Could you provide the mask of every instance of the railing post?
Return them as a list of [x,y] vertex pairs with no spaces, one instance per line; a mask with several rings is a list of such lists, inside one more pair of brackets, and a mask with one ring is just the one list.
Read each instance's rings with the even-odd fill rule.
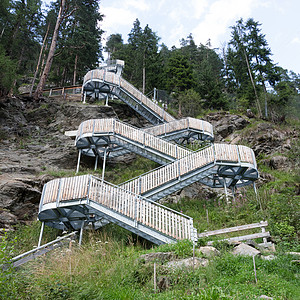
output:
[[137,195],[134,199],[135,199],[134,206],[134,226],[137,227],[137,197],[138,199]]
[[91,175],[89,175],[88,184],[87,193],[86,198],[88,204],[89,202],[89,196],[90,192],[91,180]]
[[57,197],[56,202],[56,207],[60,206],[59,205],[61,190],[61,185],[62,179],[59,179],[59,185]]
[[214,165],[216,162],[216,156],[215,145],[214,144],[212,145],[213,149],[214,159]]
[[236,145],[237,152],[238,156],[238,162],[241,163],[240,155],[238,145]]
[[[263,243],[266,244],[267,244],[267,238],[265,237],[263,237]],[[267,232],[266,231],[264,226],[261,227],[262,233],[263,233]],[[262,223],[263,223],[263,221],[259,222]]]
[[142,194],[142,190],[141,183],[142,183],[141,174],[139,177],[139,192],[140,196]]

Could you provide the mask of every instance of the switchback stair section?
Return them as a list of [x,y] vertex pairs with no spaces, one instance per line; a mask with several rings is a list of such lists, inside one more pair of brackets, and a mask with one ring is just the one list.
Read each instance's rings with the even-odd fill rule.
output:
[[162,108],[156,104],[150,99],[128,82],[120,76],[112,72],[109,72],[105,69],[96,69],[88,72],[84,77],[82,89],[84,94],[84,99],[86,95],[93,96],[97,98],[99,94],[109,94],[114,95],[124,102],[136,111],[153,124],[157,124],[174,121],[176,119],[173,117]]
[[141,236],[157,244],[172,243],[177,240],[184,239],[197,240],[192,218],[156,203],[122,188],[101,180],[94,176],[88,175],[74,177],[55,179],[47,183],[44,187],[40,204],[39,219],[47,225],[57,228],[79,230],[85,222],[85,225],[91,223],[97,226],[97,222],[101,226],[102,219],[108,220]]
[[[221,188],[233,188],[253,183],[259,177],[254,154],[252,150],[245,146],[214,144],[198,151],[189,150],[173,143],[185,139],[194,139],[212,142],[214,138],[211,123],[191,118],[176,120],[164,110],[145,96],[120,76],[120,72],[113,73],[103,69],[89,71],[86,75],[82,88],[85,100],[86,95],[114,95],[126,103],[156,126],[139,129],[114,119],[104,119],[88,120],[82,123],[77,131],[75,143],[80,153],[90,156],[104,157],[104,162],[108,151],[110,156],[120,156],[132,151],[157,162],[163,166],[139,176],[117,186],[91,175],[79,176],[52,180],[44,186],[39,211],[39,219],[47,225],[62,229],[77,230],[91,224],[96,228],[102,226],[108,222],[115,223],[157,244],[170,243],[186,238],[195,242],[198,237],[191,218],[161,205],[155,201],[197,181],[212,187]],[[78,166],[80,161],[79,155]]]

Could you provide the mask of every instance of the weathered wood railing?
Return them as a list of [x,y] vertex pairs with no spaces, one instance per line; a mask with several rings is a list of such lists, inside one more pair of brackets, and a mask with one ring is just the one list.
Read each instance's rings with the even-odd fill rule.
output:
[[141,92],[136,88],[120,76],[112,72],[107,72],[103,69],[96,69],[88,72],[85,76],[83,82],[83,87],[88,81],[97,80],[107,82],[111,84],[115,85],[123,89],[154,112],[162,118],[167,122],[175,120],[175,118],[173,117],[162,108],[147,97]]
[[213,137],[213,126],[208,122],[201,120],[193,118],[188,117],[183,119],[171,121],[171,122],[145,128],[142,129],[142,130],[152,134],[158,136],[181,130],[185,130],[194,129],[200,132],[206,133],[212,137]]
[[148,148],[154,149],[175,159],[184,157],[190,153],[190,151],[176,144],[171,143],[146,132],[138,129],[130,125],[124,123],[115,119],[95,119],[84,121],[79,127],[77,134],[76,141],[84,136],[101,134],[110,133],[127,139]]
[[92,201],[101,205],[126,217],[175,239],[190,239],[193,231],[193,220],[189,217],[157,203],[148,200],[142,197],[124,189],[99,179],[91,175],[85,175],[73,177],[55,179],[47,183],[44,187],[41,203],[41,208],[50,203],[56,203],[57,208],[65,202],[74,200],[83,201]]
[[[242,235],[237,236],[228,238],[221,238],[221,240],[225,240],[231,242],[236,241],[236,242],[254,239],[262,238],[264,240],[263,241],[262,245],[266,245],[268,244],[267,240],[270,236],[270,232],[266,231],[266,227],[268,226],[268,222],[266,221],[262,221],[258,223],[249,224],[222,229],[210,231],[206,231],[198,234],[198,238],[202,238],[220,235],[248,230],[260,228],[261,232],[252,234]],[[209,242],[210,245],[213,242]]]
[[216,162],[231,163],[248,163],[256,168],[256,164],[254,156],[253,150],[245,146],[215,144],[211,146],[196,152],[192,152],[188,155],[176,161],[156,169],[126,182],[120,186],[125,189],[137,194],[144,193],[173,180],[178,179],[182,176],[194,170],[199,169],[205,166]]

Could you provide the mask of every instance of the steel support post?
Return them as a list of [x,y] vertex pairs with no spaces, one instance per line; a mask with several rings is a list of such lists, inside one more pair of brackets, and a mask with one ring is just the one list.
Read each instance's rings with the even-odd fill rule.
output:
[[253,186],[256,197],[257,202],[260,206],[261,211],[262,209],[262,205],[258,194],[257,191],[255,182],[253,182]]
[[86,90],[84,93],[83,103],[86,103]]
[[46,223],[42,222],[40,233],[38,244],[38,247],[42,246],[41,245],[42,238],[44,229],[44,224]]
[[80,149],[79,148],[78,160],[77,164],[76,175],[79,171],[80,162],[81,154],[82,150]]
[[224,178],[224,187],[225,193],[226,203],[229,204],[228,195],[226,183],[226,181]]
[[81,226],[79,238],[79,246],[81,246],[82,240],[83,231],[84,225],[85,222],[83,221]]
[[235,194],[234,187],[232,187],[232,193],[234,202],[235,200]]
[[105,147],[103,160],[102,175],[102,182],[104,179],[105,169],[106,161],[107,151],[107,147]]
[[97,153],[95,160],[95,166],[94,170],[96,171],[97,170],[98,162],[98,155]]
[[105,106],[108,106],[108,95],[107,93],[106,98]]

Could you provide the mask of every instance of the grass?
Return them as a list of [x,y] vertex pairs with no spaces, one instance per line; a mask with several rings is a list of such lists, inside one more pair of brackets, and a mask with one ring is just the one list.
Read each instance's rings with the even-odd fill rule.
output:
[[[200,268],[193,271],[186,269],[174,270],[166,268],[164,264],[157,263],[157,283],[163,278],[168,278],[169,286],[165,289],[158,289],[154,292],[153,278],[154,262],[146,263],[138,259],[141,254],[157,251],[172,251],[180,257],[190,256],[191,245],[183,241],[177,245],[165,245],[148,249],[150,245],[132,242],[129,232],[126,239],[120,240],[117,233],[117,227],[113,226],[99,232],[85,236],[85,241],[81,249],[73,245],[71,249],[58,249],[41,259],[36,260],[28,264],[15,274],[14,283],[15,291],[10,299],[254,299],[262,294],[274,297],[274,299],[298,299],[300,295],[298,283],[299,277],[299,267],[291,262],[294,257],[287,255],[278,255],[274,261],[266,261],[256,257],[256,265],[258,282],[255,283],[252,258],[234,256],[226,251],[219,257],[214,258],[206,268]],[[116,236],[110,235],[114,232]]]
[[[265,295],[278,299],[300,299],[299,278],[299,266],[291,261],[299,258],[284,254],[288,251],[300,251],[299,242],[300,217],[299,196],[296,189],[299,182],[299,171],[273,170],[259,161],[259,170],[269,174],[275,179],[258,187],[258,198],[252,188],[241,189],[239,194],[228,205],[222,197],[195,199],[182,198],[176,203],[168,203],[169,207],[193,217],[195,226],[199,232],[268,220],[268,229],[271,233],[272,239],[276,244],[276,259],[269,262],[256,257],[257,283],[255,281],[252,258],[233,256],[227,244],[215,241],[215,245],[221,252],[221,256],[213,258],[207,267],[193,271],[186,269],[170,270],[163,264],[157,263],[157,283],[167,277],[168,287],[154,290],[153,262],[147,263],[139,260],[140,255],[151,252],[164,252],[171,251],[181,259],[193,255],[191,242],[183,241],[173,245],[163,245],[158,247],[115,225],[110,224],[96,232],[85,232],[82,247],[78,248],[74,243],[70,249],[59,249],[25,265],[20,269],[2,273],[0,277],[0,299],[152,299],[255,299],[261,295]],[[34,222],[30,225],[19,226],[0,242],[2,257],[14,256],[30,249],[37,244],[40,228],[40,222]],[[106,167],[105,180],[118,184],[156,168],[158,164],[139,157],[130,163],[114,165],[108,163]],[[55,171],[46,169],[43,173],[56,177],[75,176],[73,171]],[[60,232],[46,226],[44,234],[43,243],[54,239]],[[287,154],[290,159],[297,160],[299,152],[299,143],[295,143]],[[94,172],[88,169],[82,169],[78,175],[90,173],[101,178],[102,168]],[[257,123],[247,126],[255,127]],[[199,244],[207,241],[202,239]]]

